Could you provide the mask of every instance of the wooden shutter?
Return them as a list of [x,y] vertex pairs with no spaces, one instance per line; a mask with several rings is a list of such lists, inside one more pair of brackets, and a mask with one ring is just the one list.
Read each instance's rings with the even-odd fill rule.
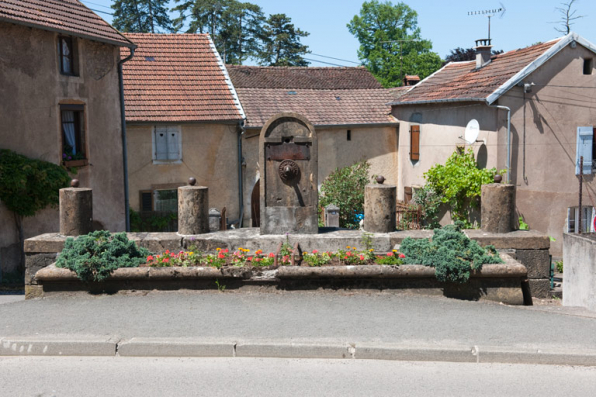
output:
[[592,173],[592,149],[594,137],[594,129],[591,125],[590,127],[577,127],[577,138],[576,161],[576,167],[575,171],[576,175],[580,175],[580,159],[583,155],[583,174],[587,175]]
[[177,127],[169,127],[168,130],[167,144],[168,146],[168,160],[181,160],[180,149],[180,140],[179,142],[180,136],[179,131]]
[[419,161],[420,157],[420,125],[410,125],[410,157],[411,161]]
[[167,139],[168,127],[155,127],[154,134],[155,151],[154,156],[154,160],[168,160],[168,152]]

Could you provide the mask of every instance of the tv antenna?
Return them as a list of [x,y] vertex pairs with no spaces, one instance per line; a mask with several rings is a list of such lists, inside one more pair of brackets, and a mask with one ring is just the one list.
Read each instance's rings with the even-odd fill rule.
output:
[[500,8],[487,10],[476,11],[472,11],[468,12],[469,17],[470,16],[474,16],[479,15],[488,17],[488,35],[489,45],[490,43],[490,36],[491,18],[495,16],[500,13],[500,18],[502,18],[506,11],[506,10],[505,6],[501,3],[500,4]]

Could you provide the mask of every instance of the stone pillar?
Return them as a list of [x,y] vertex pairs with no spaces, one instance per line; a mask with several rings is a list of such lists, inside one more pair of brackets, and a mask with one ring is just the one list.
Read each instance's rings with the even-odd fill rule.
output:
[[396,185],[370,184],[365,187],[364,214],[364,230],[368,232],[379,233],[388,233],[396,230]]
[[513,231],[515,227],[515,186],[511,184],[504,184],[494,183],[481,186],[481,230],[492,233],[507,233]]
[[331,204],[325,207],[325,226],[328,227],[332,227],[339,228],[339,212],[340,208],[332,204]]
[[222,216],[221,212],[217,209],[216,208],[213,208],[209,209],[209,228],[211,232],[215,232],[220,230],[221,226],[221,222]]
[[79,188],[79,182],[75,178],[71,183],[71,188],[60,189],[59,194],[60,234],[67,236],[77,236],[87,234],[93,231],[92,189],[88,188]]
[[190,178],[189,182],[189,186],[178,187],[178,233],[182,235],[192,235],[205,233],[209,233],[209,211],[208,188],[201,186],[193,186],[196,182],[195,178]]

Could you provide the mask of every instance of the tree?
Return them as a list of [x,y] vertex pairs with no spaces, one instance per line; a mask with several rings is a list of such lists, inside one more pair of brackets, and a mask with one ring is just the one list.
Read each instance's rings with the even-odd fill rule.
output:
[[263,36],[263,26],[265,22],[264,14],[260,6],[247,2],[240,2],[236,0],[174,0],[182,3],[172,9],[179,12],[180,16],[174,20],[176,30],[180,30],[189,18],[187,33],[209,33],[218,51],[226,63],[235,64],[241,64],[249,58],[257,58],[262,48]]
[[261,65],[276,66],[308,66],[309,62],[304,59],[303,55],[310,53],[308,46],[304,45],[300,42],[300,38],[309,36],[309,33],[297,28],[291,23],[291,19],[284,14],[271,14],[267,20],[264,30],[264,47],[259,56]]
[[[473,48],[468,48],[466,49],[459,47],[450,51],[450,54],[445,57],[445,63],[452,62],[470,61],[476,59],[476,50]],[[492,50],[492,55],[496,55],[500,54],[504,52],[503,50]]]
[[116,29],[124,32],[147,33],[155,33],[157,27],[167,31],[171,31],[171,23],[166,6],[170,0],[115,0],[111,8],[115,10],[114,14],[113,25]]
[[561,3],[562,7],[558,7],[554,8],[562,15],[558,22],[552,22],[554,23],[558,23],[562,26],[561,28],[557,27],[553,28],[557,31],[564,34],[569,34],[571,30],[571,26],[574,24],[573,21],[585,17],[584,15],[576,15],[577,10],[572,10],[573,3],[575,3],[575,0],[572,0],[567,3]]
[[358,53],[359,58],[372,74],[386,87],[401,86],[405,74],[417,74],[423,79],[441,67],[442,61],[439,55],[431,51],[432,43],[428,40],[422,40],[417,23],[417,13],[403,2],[394,5],[390,2],[381,3],[377,0],[373,0],[363,3],[360,14],[355,16],[347,25],[349,30],[360,42]]

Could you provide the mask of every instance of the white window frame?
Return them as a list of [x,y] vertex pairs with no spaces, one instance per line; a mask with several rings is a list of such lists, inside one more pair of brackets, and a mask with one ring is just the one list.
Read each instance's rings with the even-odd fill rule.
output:
[[[182,139],[181,126],[160,125],[152,127],[152,156],[153,164],[178,164],[182,163],[183,156],[182,155]],[[157,158],[157,147],[156,136],[158,129],[162,129],[166,128],[168,133],[173,132],[177,133],[178,143],[178,155],[176,158],[160,159]],[[167,134],[166,137],[167,140]]]
[[[567,216],[566,221],[565,228],[564,232],[569,233],[578,233],[579,229],[579,207],[577,206],[575,207],[569,207],[567,210]],[[589,210],[590,214],[588,222],[589,224],[588,230],[582,230],[582,233],[595,233],[594,224],[594,218],[596,215],[596,211],[594,207],[590,206],[581,206],[585,210]],[[573,230],[570,230],[570,223],[572,212],[573,214],[573,222],[574,220]],[[587,219],[583,213],[582,220],[584,223]]]

